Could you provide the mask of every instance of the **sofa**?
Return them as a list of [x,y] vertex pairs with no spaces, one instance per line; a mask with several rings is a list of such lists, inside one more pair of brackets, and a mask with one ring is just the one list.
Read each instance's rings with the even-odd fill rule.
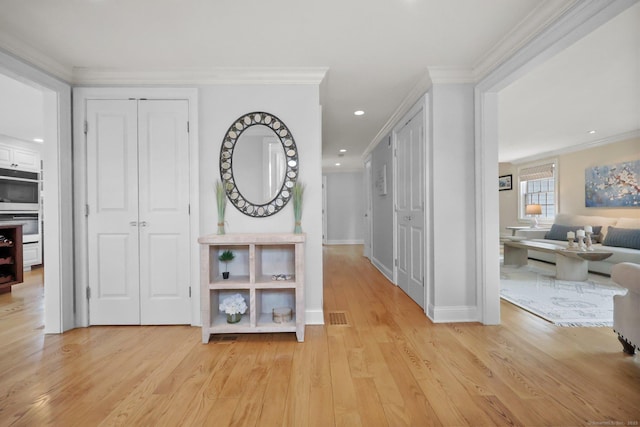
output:
[[[593,227],[594,233],[592,240],[595,249],[612,252],[612,256],[602,261],[589,261],[589,271],[611,276],[612,268],[615,264],[626,262],[640,264],[640,218],[619,218],[579,215],[561,213],[556,216],[551,229],[528,229],[516,231],[516,238],[553,244],[566,247],[568,243],[566,236],[567,232],[589,225]],[[529,250],[528,257],[532,259],[555,263],[555,254]]]
[[640,264],[628,263],[621,263],[614,266],[612,270],[612,278],[613,282],[623,287],[628,289],[627,295],[614,295],[614,331],[618,334],[618,338],[623,347],[623,351],[628,354],[634,354],[636,349],[640,346]]

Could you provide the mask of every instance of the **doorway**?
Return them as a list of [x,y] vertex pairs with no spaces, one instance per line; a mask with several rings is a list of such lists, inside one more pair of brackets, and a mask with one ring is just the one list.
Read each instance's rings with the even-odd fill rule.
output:
[[42,97],[43,124],[42,173],[47,179],[47,186],[43,187],[42,196],[48,202],[41,207],[42,216],[47,219],[46,240],[41,241],[44,254],[44,262],[47,266],[44,276],[44,333],[59,333],[75,327],[73,308],[73,274],[72,215],[71,154],[70,119],[71,109],[70,86],[0,51],[0,74],[20,82],[41,93]]

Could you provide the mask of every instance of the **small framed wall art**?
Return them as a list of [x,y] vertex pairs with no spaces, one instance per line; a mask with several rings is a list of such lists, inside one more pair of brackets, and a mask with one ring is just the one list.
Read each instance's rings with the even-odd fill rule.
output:
[[508,174],[508,175],[499,176],[499,191],[510,190],[512,190],[512,174]]

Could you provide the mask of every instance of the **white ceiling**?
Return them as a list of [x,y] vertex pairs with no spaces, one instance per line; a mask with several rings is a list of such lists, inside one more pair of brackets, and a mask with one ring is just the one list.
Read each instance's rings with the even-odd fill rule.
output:
[[640,134],[640,2],[612,19],[506,88],[499,95],[499,125],[500,161],[506,162],[536,157],[543,153],[567,150],[587,144],[604,143]]
[[0,134],[27,141],[33,142],[34,138],[43,138],[43,95],[41,91],[21,82],[0,74]]
[[[27,60],[72,83],[87,83],[87,76],[108,75],[152,76],[159,71],[211,77],[256,69],[258,74],[317,75],[318,70],[328,69],[321,86],[321,101],[323,108],[323,168],[330,169],[339,160],[345,169],[362,168],[361,155],[409,93],[423,80],[428,68],[468,70],[468,74],[478,78],[528,40],[577,0],[327,0],[323,1],[299,0],[228,0],[216,1],[194,0],[32,0],[28,1],[0,0],[0,47]],[[574,134],[581,123],[573,118],[583,115],[583,110],[543,96],[550,81],[557,81],[551,94],[559,95],[558,86],[565,88],[564,98],[571,100],[583,93],[611,95],[612,91],[602,87],[603,79],[590,82],[583,63],[570,58],[562,62],[563,53],[501,93],[501,112],[509,119],[501,121],[500,137],[509,144],[503,147],[512,156],[532,155],[529,151],[519,152],[515,147],[521,144],[532,145],[530,138],[539,122],[549,133],[540,137],[551,141],[552,146]],[[622,40],[636,62],[615,69],[635,71],[635,87],[624,81],[631,73],[622,73],[611,79],[624,89],[614,92],[637,94],[638,58],[638,24],[634,33],[628,27],[638,20],[637,13],[626,20],[626,33],[618,33],[617,25],[605,39]],[[578,76],[585,80],[574,86],[574,93],[555,73],[569,76],[568,81],[575,84]],[[594,68],[602,54],[598,53],[587,66],[587,71]],[[587,38],[585,44],[581,49],[588,54],[593,48]],[[337,157],[340,147],[349,150],[343,158]],[[359,118],[352,114],[360,108],[367,113]],[[564,118],[551,126],[561,111]],[[580,64],[579,71],[572,71],[571,65]],[[615,127],[616,133],[625,126],[620,124]],[[617,98],[606,102],[619,105]],[[604,121],[605,113],[595,115]]]

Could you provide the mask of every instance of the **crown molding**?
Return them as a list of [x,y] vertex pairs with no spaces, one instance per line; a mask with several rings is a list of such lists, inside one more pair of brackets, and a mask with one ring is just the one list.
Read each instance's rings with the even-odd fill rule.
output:
[[433,84],[456,84],[475,83],[476,79],[472,69],[463,67],[441,66],[429,66],[428,71]]
[[474,81],[479,81],[512,56],[574,6],[579,0],[546,0],[542,2],[533,10],[510,31],[504,35],[496,45],[483,55],[472,67],[472,73],[474,77]]
[[384,126],[380,129],[371,142],[364,151],[361,156],[363,163],[377,145],[388,133],[392,131],[395,126],[427,91],[431,88],[433,84],[431,78],[430,73],[426,72],[414,86],[386,122]]
[[640,129],[630,131],[614,135],[594,141],[563,148],[533,155],[509,161],[505,161],[504,163],[521,164],[556,156],[581,151],[619,142],[640,138]]
[[0,30],[0,48],[10,55],[41,70],[50,75],[67,83],[72,82],[72,68],[66,66],[47,55],[46,55],[12,35]]
[[143,85],[224,84],[320,84],[328,71],[328,67],[207,67],[193,68],[187,67],[163,69],[131,69],[74,67],[73,72],[73,83],[77,85]]

